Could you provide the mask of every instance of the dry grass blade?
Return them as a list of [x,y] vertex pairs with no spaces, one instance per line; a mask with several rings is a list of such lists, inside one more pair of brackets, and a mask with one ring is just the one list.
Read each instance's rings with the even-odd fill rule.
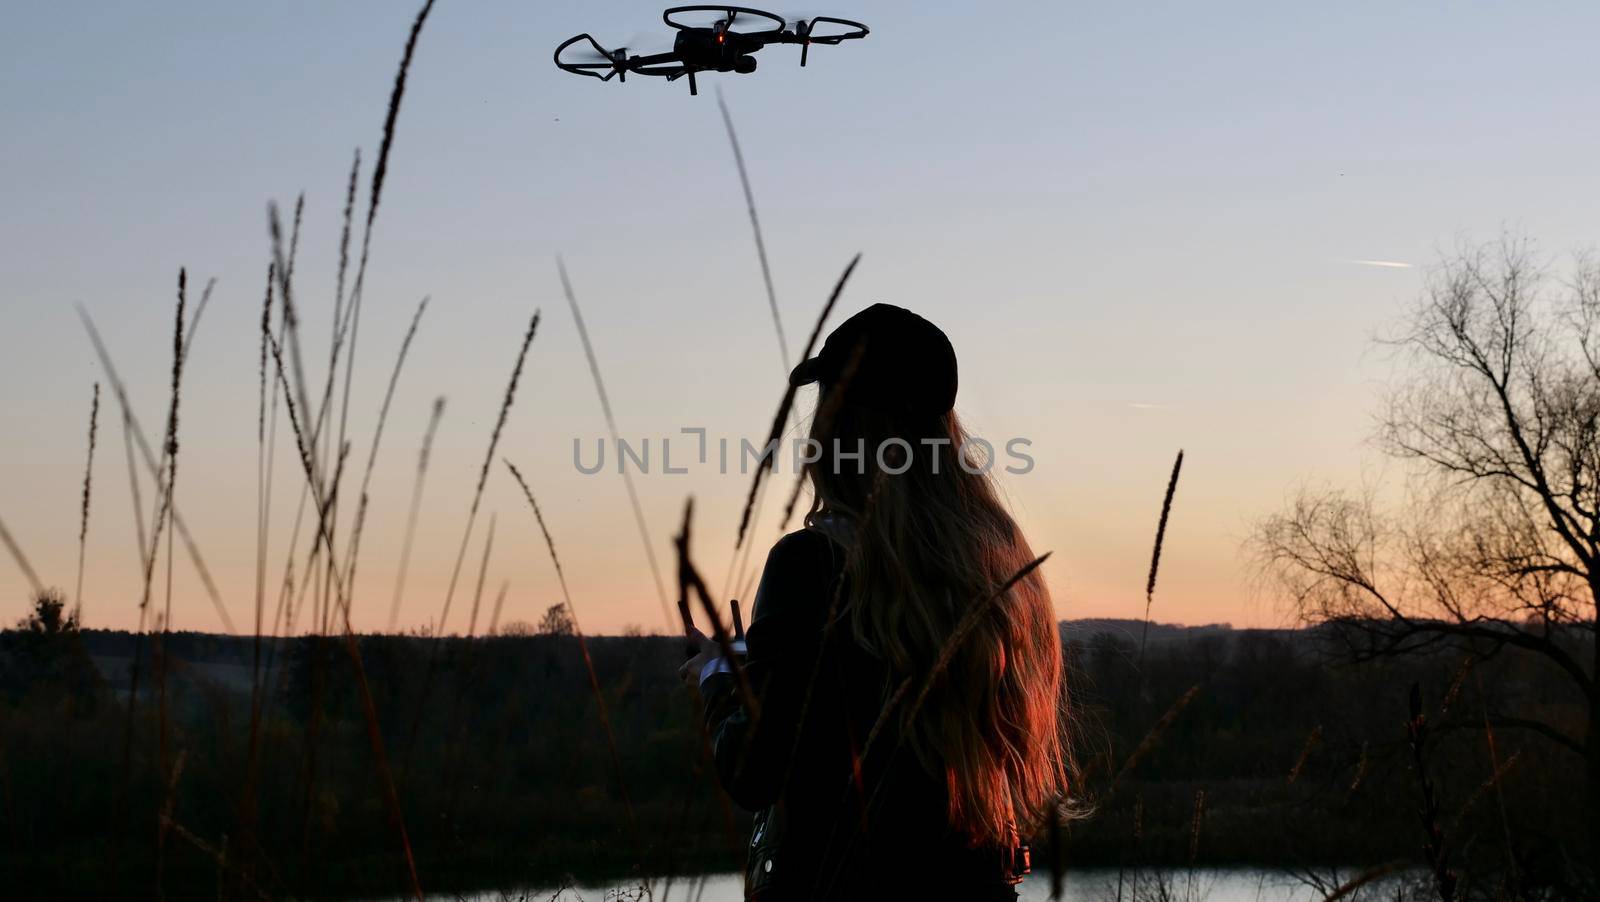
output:
[[147,539],[144,523],[144,509],[139,482],[139,476],[134,456],[132,428],[129,418],[125,415],[122,419],[124,443],[131,495],[131,505],[136,531],[138,559],[142,561],[146,555]]
[[83,576],[86,552],[86,546],[92,491],[93,464],[96,446],[98,417],[100,398],[100,386],[97,381],[93,387],[93,392],[87,442],[87,454],[81,502],[79,549],[74,606],[81,616]]
[[[623,801],[631,825],[637,830],[637,824],[630,796],[627,790],[622,763],[604,697],[587,644],[553,540],[533,493],[519,470],[507,458],[504,463],[520,487],[534,514],[555,570],[568,616],[571,620],[604,729]],[[499,607],[497,602],[495,615],[498,619]]]
[[[1047,552],[1022,567],[985,599],[970,604],[942,646],[934,664],[923,678],[913,702],[901,720],[908,725],[918,716],[935,683],[979,623],[1014,586],[1038,569],[1051,555]],[[885,702],[869,731],[860,753],[852,763],[856,776],[845,789],[845,799],[852,792],[863,792],[860,774],[884,728],[917,681],[915,674],[904,678]],[[845,847],[847,854],[861,834],[870,813],[888,781],[881,781],[875,787],[863,806]],[[814,891],[829,894],[844,870],[842,865],[833,871],[825,886],[822,873],[817,873]],[[896,755],[905,745],[906,731],[902,729],[891,756]],[[840,818],[833,824],[835,833],[846,819]],[[829,833],[828,846],[832,846],[834,833]],[[869,504],[875,499],[876,488],[869,498]]]
[[[536,309],[524,335],[489,443],[471,504],[467,522],[448,585],[446,598],[440,616],[434,625],[435,634],[445,634],[449,614],[465,557],[473,532],[489,470],[502,432],[509,415],[529,348],[536,333],[541,314]],[[416,747],[424,717],[428,709],[426,702],[431,691],[440,645],[430,646],[416,713],[412,721],[401,772],[409,774],[410,755]]]
[[484,549],[470,613],[468,627],[466,635],[469,639],[476,635],[476,627],[496,532],[497,515],[492,514],[484,545]]
[[[278,379],[284,390],[285,408],[296,444],[296,448],[318,516],[317,521],[317,531],[313,539],[314,544],[325,545],[331,557],[332,551],[332,538],[328,531],[329,527],[327,513],[329,506],[324,499],[313,456],[314,451],[308,440],[300,418],[300,411],[290,393],[282,348],[275,339],[270,344],[272,355],[275,361]],[[312,567],[308,564],[308,574]]]
[[1122,779],[1134,770],[1137,766],[1157,745],[1161,737],[1182,712],[1199,693],[1201,687],[1197,684],[1188,689],[1162,716],[1144,737],[1113,778],[1108,795],[1116,789]]
[[[396,125],[409,71],[421,31],[434,4],[434,0],[426,0],[413,22],[398,70],[387,110],[379,152],[373,175],[366,225],[369,239],[371,228],[376,216],[387,171],[389,155],[392,148]],[[364,267],[358,267],[357,286],[364,273]],[[364,239],[363,254],[363,264],[366,257],[366,239]]]
[[1191,821],[1188,861],[1189,868],[1193,868],[1197,862],[1205,810],[1205,789],[1196,789]]
[[[180,268],[178,282],[178,308],[174,337],[174,360],[171,385],[171,401],[166,448],[166,454],[169,467],[166,496],[167,516],[170,530],[171,505],[175,495],[178,454],[178,431],[181,379],[190,344],[185,339],[183,316],[186,300],[186,271]],[[169,535],[165,587],[165,614],[163,622],[163,632],[170,630],[172,621],[173,543]],[[163,685],[163,702],[165,697],[165,664],[162,669]],[[209,298],[211,288],[208,284],[203,300]]]
[[141,616],[147,610],[150,602],[156,553],[161,543],[162,530],[169,519],[175,484],[178,442],[180,390],[184,355],[183,329],[186,298],[186,270],[180,269],[178,279],[178,295],[174,331],[174,347],[169,404],[162,458],[166,471],[164,483],[158,478],[158,496],[149,552],[143,563],[143,585],[140,604]]
[[[137,446],[148,473],[159,485],[162,479],[161,466],[133,410],[126,388],[92,319],[84,308],[79,305],[77,312],[84,326],[111,387],[123,418],[124,426]],[[184,543],[186,551],[207,594],[227,632],[234,634],[236,630],[209,569],[178,507],[174,503],[171,513],[172,526]]]
[[[409,72],[421,31],[434,4],[434,0],[426,0],[412,24],[388,103],[378,155],[374,168],[363,235],[361,254],[351,291],[350,302],[345,314],[346,321],[336,329],[336,343],[341,341],[349,330],[352,356],[359,324],[365,277],[370,254],[370,246],[374,223],[380,205],[399,114]],[[347,193],[344,236],[342,243],[339,281],[342,286],[347,258],[345,250],[348,245],[349,222],[354,200],[354,186],[360,157],[358,152],[352,168],[351,183]],[[344,405],[347,409],[349,379],[347,370]]]
[[503,581],[497,593],[490,620],[485,631],[486,636],[495,636],[509,588],[509,580]]
[[1156,584],[1165,533],[1185,453],[1180,449],[1176,457],[1169,479],[1164,496],[1155,539],[1152,550],[1152,558],[1147,578],[1146,593],[1147,601],[1140,645],[1140,666],[1142,671],[1144,655],[1154,591]]
[[[345,649],[353,665],[370,748],[379,776],[389,817],[399,839],[413,896],[420,902],[424,899],[409,838],[383,741],[376,708],[360,651],[350,620],[350,609],[342,584],[335,580],[332,587],[338,597],[338,609],[341,614]],[[277,376],[285,391],[286,408],[304,473],[318,509],[318,537],[327,555],[330,569],[337,572],[333,539],[329,530],[328,515],[332,501],[323,498],[317,484],[317,475],[305,435],[289,392],[281,346],[273,340],[270,346],[276,365]],[[345,456],[341,448],[341,465]]]
[[[575,322],[611,439],[614,447],[619,447],[619,434],[593,346],[580,310],[563,260],[557,257],[557,266],[564,293]],[[642,507],[630,473],[625,466],[619,466],[658,596],[664,618],[663,623],[668,629],[673,619],[667,605],[667,595]]]
[[[285,389],[286,399],[291,397],[298,402],[300,411],[309,417],[311,408],[299,338],[299,320],[292,289],[293,249],[287,256],[284,252],[282,230],[277,204],[271,203],[268,210],[274,269],[278,278],[278,289],[286,336],[292,362],[294,379],[291,389],[286,382]],[[316,432],[309,436],[309,444],[314,448],[319,437]],[[303,200],[303,194],[297,204],[297,222],[299,209]]]
[[[978,603],[970,605],[943,645],[932,667],[922,679],[920,688],[903,720],[908,724],[917,717],[936,683],[967,639],[982,620],[1010,590],[1040,567],[1052,554],[1047,552],[1021,568],[989,596]],[[909,688],[913,680],[908,677],[885,705],[864,743],[861,758],[865,760],[888,717]]]
[[1322,739],[1322,725],[1317,725],[1308,734],[1300,752],[1287,778],[1287,784],[1292,785],[1298,780],[1316,744]]
[[700,601],[702,610],[710,625],[721,655],[732,669],[740,699],[752,725],[752,734],[759,724],[760,707],[739,657],[733,647],[731,633],[722,621],[718,604],[713,601],[701,576],[693,564],[689,552],[693,507],[693,497],[686,500],[682,529],[675,540],[678,557],[678,576],[681,595],[686,596],[691,588]]
[[44,587],[32,565],[2,520],[0,520],[0,543],[4,544],[19,568],[28,580],[36,596],[44,591]]
[[398,620],[400,606],[404,591],[421,499],[421,495],[428,468],[432,444],[445,407],[445,398],[441,396],[434,400],[429,421],[418,456],[418,464],[413,486],[406,526],[388,623],[388,629],[393,631]]
[[730,142],[747,207],[770,310],[777,335],[785,376],[789,372],[790,366],[787,351],[787,342],[776,300],[770,266],[745,162],[730,113],[719,85],[716,92],[718,105]]
[[[338,443],[342,446],[346,440],[355,357],[364,298],[364,281],[370,255],[371,242],[376,216],[379,208],[410,66],[413,62],[419,37],[435,1],[426,0],[413,21],[396,75],[386,112],[381,141],[373,176],[359,262],[344,323],[340,321],[340,299],[336,295],[334,329],[328,378],[322,407],[318,414],[318,432],[331,407],[333,386],[338,367],[338,358],[348,332],[349,349],[345,354],[345,368],[338,424]],[[359,168],[359,152],[352,163],[351,181],[347,191],[337,291],[341,295],[348,258],[349,227],[354,201],[354,187]],[[357,558],[354,547],[350,556],[348,579],[353,580]],[[352,541],[358,541],[358,533],[353,533]]]
[[349,249],[360,168],[360,150],[358,146],[353,153],[353,160],[347,184],[346,198],[342,216],[342,225],[339,249],[339,261],[337,270],[334,315],[334,325],[336,336],[342,332],[343,324],[343,305],[346,278],[349,264]]
[[444,605],[438,623],[438,628],[442,633],[445,627],[466,551],[472,535],[484,488],[496,449],[513,403],[528,351],[540,321],[540,313],[535,310],[522,341],[510,379],[508,383],[480,472],[470,509],[467,526],[452,572]]
[[271,334],[271,317],[273,294],[273,264],[269,263],[260,321],[257,460],[257,527],[253,646],[251,752],[253,757],[259,716],[260,646],[264,612],[268,521],[265,476],[266,448],[267,374],[268,342]]
[[370,485],[390,409],[400,376],[423,315],[427,308],[430,298],[424,297],[418,307],[404,337],[388,382],[371,443],[360,488],[357,514],[349,541],[346,583],[353,591],[355,572],[360,550],[360,544],[369,503]]
[[[818,425],[813,433],[824,435],[830,434],[832,422],[842,405],[845,394],[844,390],[853,379],[865,351],[865,343],[864,338],[853,350],[850,358],[842,370],[839,379],[839,383],[819,407],[815,415]],[[796,476],[796,481],[788,499],[779,526],[779,531],[784,530],[791,519],[806,480],[804,468]]]
[[[374,168],[360,257],[344,324],[339,321],[339,299],[335,303],[335,325],[327,395],[324,401],[324,414],[331,400],[331,391],[337,368],[337,358],[347,332],[349,341],[339,418],[339,443],[343,443],[346,435],[354,362],[364,297],[364,282],[368,264],[373,230],[381,199],[407,79],[421,32],[434,4],[434,0],[426,0],[413,21],[397,72],[386,112],[378,155]],[[341,287],[345,276],[350,216],[354,200],[354,185],[359,165],[359,153],[352,165],[351,184],[347,190],[344,235],[341,241],[341,261],[338,280]]]
[[[776,444],[783,434],[785,424],[788,420],[797,389],[795,385],[786,385],[785,391],[773,419],[762,459],[758,464],[741,516],[736,538],[735,549],[742,547],[751,519],[758,491],[766,474],[776,463]],[[859,253],[853,257],[840,276],[821,312],[802,352],[801,360],[810,358],[825,324],[861,257]]]
[[1408,867],[1410,863],[1403,861],[1394,861],[1377,865],[1364,870],[1355,877],[1337,887],[1323,898],[1323,902],[1332,902],[1352,896],[1365,886]]
[[187,362],[188,353],[193,344],[197,330],[203,314],[208,307],[217,281],[214,277],[207,281],[193,314],[185,331],[185,344],[183,350],[184,361]]
[[1467,815],[1472,811],[1483,796],[1491,792],[1499,794],[1503,778],[1518,764],[1522,750],[1518,750],[1497,765],[1489,777],[1475,789],[1458,810],[1451,823],[1451,833],[1460,830]]

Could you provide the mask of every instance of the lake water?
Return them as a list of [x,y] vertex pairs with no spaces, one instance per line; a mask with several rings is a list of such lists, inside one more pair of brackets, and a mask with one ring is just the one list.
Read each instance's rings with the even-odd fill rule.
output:
[[[1121,876],[1121,900],[1138,900],[1162,898],[1187,902],[1311,902],[1325,898],[1326,890],[1320,891],[1286,872],[1248,869],[1199,869],[1158,872],[1142,870],[1135,887],[1131,870]],[[637,884],[587,884],[565,888],[550,886],[473,894],[430,897],[430,902],[661,902],[742,902],[742,876],[733,872],[655,882],[647,896]],[[1063,900],[1118,900],[1119,874],[1114,870],[1085,870],[1070,872],[1063,882]],[[1035,874],[1019,887],[1020,899],[1039,902],[1050,899],[1049,874]],[[1373,882],[1345,899],[1393,898],[1396,882],[1392,879]],[[1317,875],[1332,887],[1357,875],[1358,869],[1341,869],[1336,876],[1325,870]]]

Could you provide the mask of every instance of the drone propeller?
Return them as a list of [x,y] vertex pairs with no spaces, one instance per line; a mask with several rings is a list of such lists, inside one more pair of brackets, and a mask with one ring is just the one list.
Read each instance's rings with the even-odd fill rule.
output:
[[792,28],[802,47],[800,66],[804,67],[808,61],[809,47],[813,44],[835,45],[845,40],[865,37],[869,32],[866,26],[858,22],[826,15],[812,15],[794,18]]
[[712,29],[722,33],[729,30],[747,34],[776,33],[783,30],[787,24],[782,17],[758,9],[727,5],[699,5],[668,8],[663,13],[663,19],[667,25],[679,30],[694,29]]
[[[580,34],[564,42],[557,47],[554,56],[555,64],[564,71],[597,78],[605,82],[616,76],[620,76],[619,80],[625,82],[626,72],[624,65],[628,57],[626,48],[611,50],[601,45],[588,34]],[[562,54],[571,46],[586,41],[588,46],[574,51],[566,59]]]
[[[614,77],[625,83],[630,60],[637,60],[640,55],[629,49],[639,44],[660,44],[660,37],[655,35],[638,35],[627,45],[612,49],[604,47],[587,34],[581,34],[564,42],[556,49],[555,56],[556,65],[566,71],[607,81]],[[586,42],[586,46],[572,47],[581,42]]]

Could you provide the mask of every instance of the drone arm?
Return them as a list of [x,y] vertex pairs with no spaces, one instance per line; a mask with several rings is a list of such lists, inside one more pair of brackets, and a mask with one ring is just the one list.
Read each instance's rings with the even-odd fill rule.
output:
[[681,56],[675,52],[664,52],[643,56],[635,56],[628,59],[627,64],[631,71],[641,71],[641,67],[681,64]]

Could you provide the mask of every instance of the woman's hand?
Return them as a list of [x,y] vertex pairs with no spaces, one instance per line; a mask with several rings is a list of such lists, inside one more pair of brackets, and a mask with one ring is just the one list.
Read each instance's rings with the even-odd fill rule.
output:
[[678,670],[679,679],[688,685],[697,687],[701,673],[709,662],[720,655],[720,648],[716,642],[702,633],[696,628],[690,625],[688,639],[697,651]]

